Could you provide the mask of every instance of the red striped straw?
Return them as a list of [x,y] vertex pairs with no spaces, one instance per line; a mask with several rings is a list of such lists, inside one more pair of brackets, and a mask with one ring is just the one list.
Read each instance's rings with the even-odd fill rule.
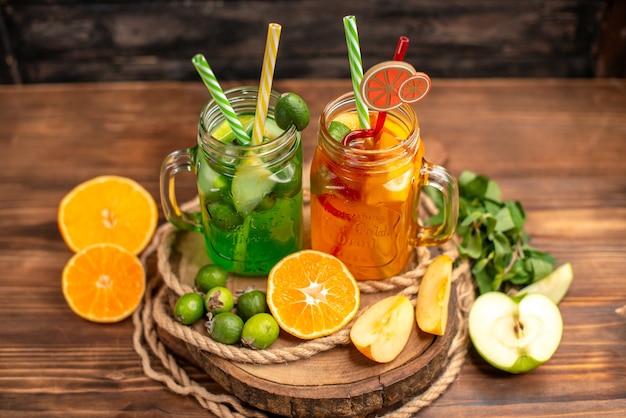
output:
[[[366,129],[353,131],[349,133],[343,138],[342,143],[345,146],[350,146],[350,144],[354,139],[368,137],[373,137],[376,141],[381,133],[387,116],[387,112],[382,111],[378,113],[376,125],[374,129],[368,128]],[[394,61],[403,61],[407,48],[408,48],[409,38],[405,36],[401,36],[398,41],[393,58]]]

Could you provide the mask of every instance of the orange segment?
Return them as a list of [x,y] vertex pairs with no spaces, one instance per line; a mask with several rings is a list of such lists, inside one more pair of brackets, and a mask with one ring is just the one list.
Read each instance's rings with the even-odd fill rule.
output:
[[315,250],[304,250],[287,256],[274,266],[268,277],[267,300],[270,311],[283,330],[301,339],[311,339],[329,335],[343,328],[357,313],[360,303],[360,292],[356,281],[345,265],[335,257]]
[[58,224],[62,237],[70,249],[77,252],[90,245],[98,243],[112,243],[120,245],[134,254],[138,254],[146,247],[155,231],[158,219],[157,206],[152,196],[140,185],[132,179],[116,176],[100,176],[80,184],[70,191],[62,200],[59,206],[58,217]]
[[[374,205],[389,202],[405,202],[409,197],[411,192],[415,186],[413,181],[419,171],[423,154],[423,147],[419,147],[417,156],[414,159],[414,166],[399,165],[392,163],[386,164],[382,174],[366,177],[361,190],[364,202],[368,205]],[[405,127],[392,119],[388,118],[385,123],[380,137],[376,145],[376,149],[385,151],[385,155],[399,155],[406,151],[402,148],[392,149],[406,140],[409,134]]]
[[145,289],[145,271],[141,262],[135,255],[120,246],[113,244],[97,244],[88,247],[75,254],[67,263],[62,273],[62,285],[63,293],[68,304],[73,311],[82,318],[95,322],[108,323],[121,321],[132,314],[138,306],[143,296]]

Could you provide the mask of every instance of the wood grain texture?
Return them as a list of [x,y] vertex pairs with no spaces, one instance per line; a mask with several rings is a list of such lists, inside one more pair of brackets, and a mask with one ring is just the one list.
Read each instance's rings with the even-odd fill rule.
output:
[[[194,80],[198,78],[189,62],[194,53],[204,53],[220,79],[259,79],[268,22],[279,22],[283,27],[276,69],[277,78],[318,78],[347,77],[349,73],[342,17],[351,13],[357,17],[362,54],[365,68],[383,60],[391,59],[398,37],[404,35],[412,39],[406,58],[420,70],[437,77],[595,77],[598,59],[611,65],[603,65],[602,76],[620,76],[619,53],[612,41],[598,53],[598,45],[605,37],[603,21],[607,20],[610,0],[558,0],[536,1],[499,0],[469,0],[377,1],[373,0],[323,1],[316,0],[284,1],[181,1],[177,0],[91,1],[80,0],[52,1],[5,0],[0,5],[21,79],[26,83],[41,82],[148,80]],[[623,25],[618,22],[607,26],[609,36],[619,41]],[[6,77],[11,73],[4,71],[2,83],[16,82]]]
[[[571,261],[576,280],[561,305],[565,326],[562,343],[551,361],[529,374],[514,377],[492,369],[471,349],[459,377],[441,397],[419,414],[424,417],[457,416],[491,417],[538,416],[623,416],[626,409],[626,317],[620,309],[626,305],[626,112],[626,82],[622,80],[461,80],[434,79],[431,94],[416,106],[428,155],[428,141],[436,141],[448,149],[447,167],[456,175],[466,169],[489,175],[500,184],[505,198],[521,201],[528,216],[527,231],[536,247],[552,252],[559,264]],[[0,249],[0,416],[39,417],[211,417],[191,398],[173,394],[162,384],[145,377],[132,344],[133,323],[129,320],[113,325],[92,324],[75,316],[66,305],[60,288],[61,272],[71,254],[62,241],[56,225],[57,206],[63,195],[79,182],[101,174],[127,175],[137,180],[157,198],[159,165],[167,152],[194,144],[197,116],[208,95],[202,83],[142,83],[0,86]],[[315,140],[316,118],[327,101],[350,88],[349,80],[276,80],[277,90],[298,92],[309,102],[314,120],[304,133],[305,155],[310,160]],[[213,391],[222,390],[204,374],[189,367],[190,373]],[[194,195],[194,183],[180,181],[180,194]]]

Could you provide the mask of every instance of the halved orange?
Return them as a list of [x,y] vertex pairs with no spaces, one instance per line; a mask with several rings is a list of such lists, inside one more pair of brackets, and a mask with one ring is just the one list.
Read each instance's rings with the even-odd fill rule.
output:
[[145,271],[143,265],[138,257],[119,245],[103,243],[89,246],[73,255],[64,268],[62,276],[62,288],[65,299],[72,310],[79,316],[90,321],[104,323],[118,322],[128,317],[135,311],[142,299],[145,289]]
[[77,252],[91,245],[99,243],[112,243],[120,245],[134,254],[139,254],[149,243],[157,226],[158,218],[157,206],[153,197],[140,184],[129,178],[117,176],[99,176],[78,185],[65,196],[60,203],[58,213],[58,224],[61,235],[68,246],[72,251]]
[[314,250],[303,250],[287,256],[277,263],[269,273],[267,289],[267,303],[272,314],[283,330],[301,339],[311,339],[329,335],[343,328],[357,313],[360,303],[360,293],[357,282],[346,266],[334,256]]

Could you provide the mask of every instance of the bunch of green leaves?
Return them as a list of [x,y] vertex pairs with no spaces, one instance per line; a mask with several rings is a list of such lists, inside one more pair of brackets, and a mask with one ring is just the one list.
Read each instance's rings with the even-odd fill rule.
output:
[[[538,250],[529,244],[530,238],[524,231],[526,216],[521,204],[516,201],[502,200],[500,188],[497,183],[485,176],[465,170],[458,179],[459,185],[459,213],[456,233],[463,239],[458,248],[460,256],[469,259],[473,276],[481,294],[491,291],[507,292],[511,288],[526,285],[543,278],[553,271],[555,259],[547,253]],[[441,194],[428,186],[425,191],[439,209],[439,214],[428,220],[429,224],[441,222],[442,210]]]

